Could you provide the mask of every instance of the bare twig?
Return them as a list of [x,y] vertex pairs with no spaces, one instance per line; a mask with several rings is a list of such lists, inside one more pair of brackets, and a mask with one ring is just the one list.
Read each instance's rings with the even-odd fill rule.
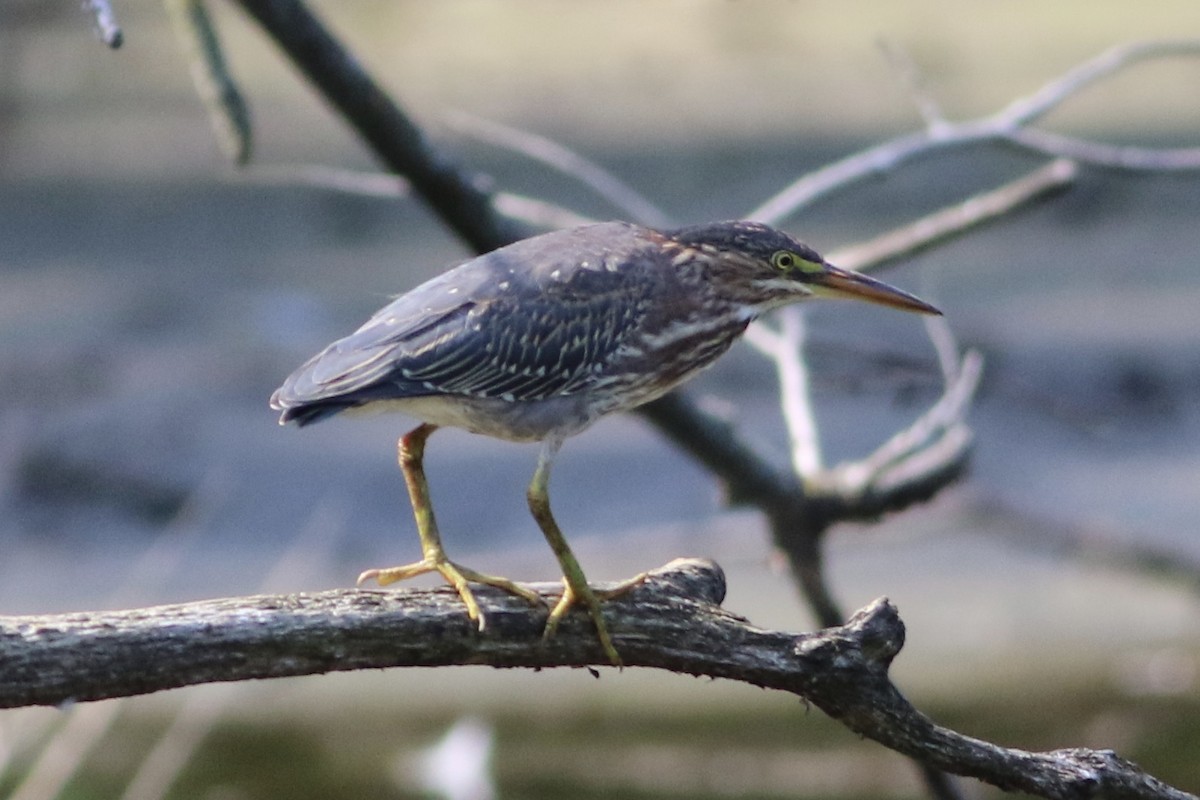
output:
[[865,459],[842,464],[812,479],[823,491],[835,494],[844,500],[848,509],[869,517],[897,505],[886,497],[893,493],[908,493],[908,487],[914,483],[926,484],[930,473],[959,473],[964,469],[972,436],[964,419],[982,375],[982,356],[972,349],[962,357],[941,398],[911,425],[893,436]]
[[84,0],[83,4],[86,9],[92,12],[95,22],[97,32],[104,44],[113,49],[119,49],[123,43],[123,32],[118,23],[108,0]]
[[781,313],[778,329],[764,322],[757,322],[749,327],[745,335],[745,340],[773,362],[778,376],[780,403],[789,437],[792,469],[798,477],[816,474],[823,466],[815,413],[811,403],[807,362],[802,357],[805,334],[805,320],[801,313]]
[[654,227],[667,227],[671,225],[670,219],[658,206],[607,170],[576,152],[553,140],[460,111],[446,113],[445,120],[451,127],[468,136],[520,153],[549,166],[590,188],[620,211],[631,221]]
[[924,130],[900,136],[831,164],[797,180],[748,214],[748,218],[776,224],[830,193],[844,190],[867,178],[884,174],[915,158],[946,149],[988,141],[1004,142],[1045,155],[1067,157],[1095,166],[1157,171],[1200,170],[1200,148],[1165,149],[1115,146],[1031,130],[1028,126],[1090,85],[1139,61],[1157,58],[1200,55],[1200,39],[1135,43],[1115,47],[1071,70],[1025,98],[1019,98],[993,115],[965,122],[952,122],[938,116]]
[[[750,329],[746,339],[772,361],[779,375],[781,404],[790,436],[793,470],[812,497],[819,495],[829,501],[826,517],[807,516],[815,536],[836,518],[867,517],[931,496],[941,486],[956,479],[965,469],[972,438],[964,419],[980,378],[981,356],[973,352],[961,357],[945,318],[931,318],[925,322],[939,359],[946,387],[944,396],[931,409],[865,459],[825,471],[821,460],[815,411],[808,393],[807,369],[801,356],[804,332],[801,308],[793,307],[780,311],[778,329],[759,324]],[[1020,206],[1069,184],[1078,172],[1073,162],[1061,158],[1019,179],[932,214],[857,246],[837,250],[829,256],[833,263],[864,271],[903,257],[1007,215]]]
[[830,260],[840,266],[861,271],[869,271],[960,236],[979,226],[1006,216],[1040,198],[1071,186],[1078,174],[1078,166],[1069,159],[1057,159],[1013,181],[972,197],[856,245],[839,249],[829,254]]
[[1171,148],[1160,149],[1131,146],[1109,145],[1037,129],[1028,128],[1015,131],[1007,139],[1022,148],[1049,156],[1069,158],[1082,164],[1105,168],[1152,172],[1194,171],[1200,168],[1200,148]]
[[539,229],[554,229],[571,227],[597,221],[559,205],[543,200],[509,192],[498,192],[493,199],[493,207],[505,217]]
[[358,196],[385,198],[397,198],[410,196],[410,185],[404,177],[394,174],[375,171],[354,170],[314,164],[286,164],[258,164],[230,173],[230,179],[239,182],[271,186],[277,185],[309,187]]
[[1031,95],[1013,101],[996,115],[1008,127],[1022,127],[1035,122],[1058,107],[1067,99],[1094,84],[1142,61],[1176,57],[1200,55],[1200,39],[1179,39],[1175,40],[1157,40],[1119,44],[1076,66],[1044,85]]
[[488,180],[457,165],[431,144],[419,127],[398,109],[388,96],[304,5],[296,0],[240,0],[239,4],[254,17],[329,102],[344,116],[354,127],[388,169],[404,176],[444,223],[478,253],[492,250],[521,238],[526,231],[495,211]]
[[[585,617],[572,613],[552,641],[540,641],[545,613],[510,595],[481,589],[478,594],[489,603],[489,633],[481,635],[465,616],[451,589],[392,591],[339,590],[314,594],[236,598],[128,611],[0,619],[0,706],[51,704],[144,693],[196,683],[269,678],[354,669],[465,664],[539,668],[608,664]],[[802,696],[853,730],[934,767],[1044,797],[1196,798],[1161,783],[1111,752],[1076,749],[1038,753],[997,746],[938,726],[913,707],[888,679],[888,667],[903,646],[905,631],[895,607],[882,598],[856,613],[846,624],[809,634],[765,631],[721,609],[725,577],[711,561],[675,561],[650,576],[645,585],[605,606],[616,642],[627,664],[741,681]]]
[[[411,196],[411,186],[405,178],[396,174],[345,169],[312,164],[274,164],[249,166],[230,173],[229,178],[234,181],[266,185],[304,186],[341,193],[368,197],[397,198]],[[572,226],[594,221],[547,201],[507,192],[497,192],[490,196],[491,206],[502,216],[535,228],[553,229]]]
[[228,68],[216,29],[203,0],[167,0],[166,5],[177,36],[184,45],[183,49],[188,59],[194,85],[209,114],[209,118],[223,154],[237,167],[249,162],[252,150],[252,125],[248,106]]
[[881,40],[879,44],[881,51],[908,92],[927,128],[935,128],[945,123],[946,119],[940,104],[929,88],[922,73],[908,51],[895,42],[888,40]]
[[[961,362],[949,327],[942,318],[927,322],[947,387],[941,401],[866,459],[826,470],[822,466],[815,411],[810,397],[807,366],[801,356],[805,326],[800,308],[783,309],[778,331],[760,323],[748,331],[748,339],[772,360],[779,375],[781,402],[791,444],[793,471],[804,493],[767,505],[774,542],[786,555],[809,605],[824,624],[834,624],[843,617],[825,578],[821,543],[825,530],[838,519],[870,518],[923,501],[959,478],[966,468],[973,436],[964,419],[978,383],[982,363],[977,353],[968,353]],[[1054,163],[1013,184],[975,198],[886,235],[860,249],[833,254],[834,260],[862,270],[965,231],[1074,178],[1070,163]],[[959,797],[957,789],[944,774],[922,762],[921,776],[932,797],[945,799]]]
[[945,317],[938,317],[926,316],[922,321],[926,328],[927,335],[934,347],[942,374],[944,383],[947,387],[958,380],[963,366],[960,356],[960,349],[953,331]]

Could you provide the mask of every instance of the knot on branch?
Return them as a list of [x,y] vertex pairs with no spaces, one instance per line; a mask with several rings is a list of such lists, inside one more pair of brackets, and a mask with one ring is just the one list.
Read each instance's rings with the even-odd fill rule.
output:
[[677,558],[662,567],[647,573],[647,582],[665,587],[669,594],[678,595],[699,602],[720,606],[725,599],[727,586],[725,574],[720,566],[712,560],[697,558]]
[[844,626],[844,630],[856,633],[859,637],[860,646],[864,657],[867,661],[880,665],[885,672],[892,660],[902,649],[905,641],[906,629],[896,607],[885,597],[881,597],[856,612]]
[[895,606],[884,596],[858,611],[842,626],[799,638],[794,651],[797,658],[817,674],[846,674],[850,677],[866,674],[885,679],[892,659],[902,650],[905,638],[905,627]]

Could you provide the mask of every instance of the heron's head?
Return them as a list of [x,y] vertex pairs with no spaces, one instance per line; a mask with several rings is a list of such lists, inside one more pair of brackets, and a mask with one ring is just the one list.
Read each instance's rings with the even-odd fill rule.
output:
[[860,273],[832,266],[814,250],[788,234],[757,222],[726,221],[681,228],[665,234],[680,248],[679,258],[703,265],[711,290],[728,300],[763,311],[812,297],[856,299],[914,312],[940,314],[938,309],[908,293]]

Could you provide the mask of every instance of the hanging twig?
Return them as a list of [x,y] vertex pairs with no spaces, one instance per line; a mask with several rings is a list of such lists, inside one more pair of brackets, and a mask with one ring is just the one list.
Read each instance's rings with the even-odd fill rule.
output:
[[209,114],[209,118],[221,150],[235,167],[248,163],[252,152],[252,125],[248,106],[229,70],[215,26],[202,0],[166,0],[165,5],[189,63],[194,85]]
[[119,49],[123,43],[123,32],[117,21],[114,13],[108,0],[84,0],[83,4],[86,9],[92,12],[97,32],[104,44],[113,49]]

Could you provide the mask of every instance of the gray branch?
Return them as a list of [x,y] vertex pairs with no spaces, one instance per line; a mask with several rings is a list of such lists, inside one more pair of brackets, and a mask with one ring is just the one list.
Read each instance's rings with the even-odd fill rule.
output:
[[1043,155],[1066,158],[1099,167],[1166,172],[1200,170],[1200,148],[1163,149],[1150,147],[1110,145],[1033,129],[1031,125],[1086,88],[1134,64],[1146,60],[1200,55],[1200,40],[1186,40],[1141,42],[1119,45],[1074,68],[1028,96],[1016,99],[992,115],[962,122],[946,121],[920,84],[911,64],[906,67],[909,86],[917,85],[915,100],[925,119],[926,128],[893,138],[803,176],[746,215],[750,218],[776,224],[819,199],[847,189],[867,179],[888,173],[913,160],[944,150],[986,142],[1001,143]]
[[[50,705],[142,694],[188,685],[403,666],[483,665],[533,668],[603,666],[608,662],[583,614],[571,614],[552,641],[540,639],[546,611],[504,593],[477,588],[488,607],[489,628],[482,634],[468,621],[452,589],[398,591],[337,590],[318,593],[230,598],[131,610],[0,618],[0,707]],[[940,727],[914,708],[890,681],[887,669],[904,644],[905,628],[894,605],[882,597],[841,625],[805,635],[763,630],[720,608],[726,586],[722,571],[710,561],[678,560],[653,573],[642,587],[605,605],[614,639],[628,665],[735,680],[800,696],[856,732],[938,769],[1047,798],[1196,798],[1156,780],[1113,752],[1078,749],[1032,752],[998,746]],[[537,586],[543,593],[558,589],[558,583]]]

